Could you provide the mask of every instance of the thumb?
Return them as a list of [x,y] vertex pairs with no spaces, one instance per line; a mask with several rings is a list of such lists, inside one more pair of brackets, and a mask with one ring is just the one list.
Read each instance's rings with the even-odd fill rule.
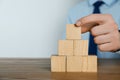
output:
[[91,29],[95,26],[99,24],[95,23],[91,23],[83,24],[79,22],[79,23],[74,24],[77,26],[75,27],[81,27],[81,32],[84,33],[91,31]]

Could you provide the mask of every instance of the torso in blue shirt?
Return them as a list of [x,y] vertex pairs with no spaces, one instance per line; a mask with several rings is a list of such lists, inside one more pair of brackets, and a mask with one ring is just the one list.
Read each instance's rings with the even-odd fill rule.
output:
[[[93,10],[93,6],[91,5],[97,0],[87,0],[85,1],[84,1],[80,3],[71,9],[69,12],[67,23],[68,24],[72,24],[76,23],[77,20],[81,18],[90,14],[92,14]],[[120,0],[102,0],[105,1],[106,5],[105,3],[103,6],[102,5],[100,9],[102,14],[111,14],[118,25],[120,30]],[[98,50],[97,54],[99,58],[120,58],[120,54],[118,54],[110,52],[101,52]],[[82,34],[82,39],[89,40],[89,32]]]

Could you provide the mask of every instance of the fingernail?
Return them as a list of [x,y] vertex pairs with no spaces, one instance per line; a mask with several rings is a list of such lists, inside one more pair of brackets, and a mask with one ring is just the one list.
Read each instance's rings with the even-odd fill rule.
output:
[[80,20],[79,23],[78,21],[76,25],[78,26],[82,25],[81,24]]
[[74,24],[75,27],[78,27],[77,24]]

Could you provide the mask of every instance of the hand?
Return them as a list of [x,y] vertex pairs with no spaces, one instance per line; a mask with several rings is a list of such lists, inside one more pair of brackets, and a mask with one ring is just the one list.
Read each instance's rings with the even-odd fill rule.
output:
[[84,33],[90,31],[93,36],[94,36],[94,40],[96,44],[97,44],[99,49],[102,51],[112,51],[110,52],[115,51],[119,49],[120,49],[120,34],[118,30],[118,26],[115,22],[111,15],[107,14],[91,14],[91,15],[84,17],[77,21],[76,24],[77,27],[81,26],[82,28],[82,33]]

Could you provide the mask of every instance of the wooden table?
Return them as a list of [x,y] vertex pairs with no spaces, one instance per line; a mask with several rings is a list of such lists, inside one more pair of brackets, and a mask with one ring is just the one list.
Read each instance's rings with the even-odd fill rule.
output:
[[99,59],[98,62],[99,66],[98,64],[98,73],[51,73],[50,70],[50,59],[0,59],[0,80],[120,80],[120,59],[114,59],[116,60],[110,59]]

